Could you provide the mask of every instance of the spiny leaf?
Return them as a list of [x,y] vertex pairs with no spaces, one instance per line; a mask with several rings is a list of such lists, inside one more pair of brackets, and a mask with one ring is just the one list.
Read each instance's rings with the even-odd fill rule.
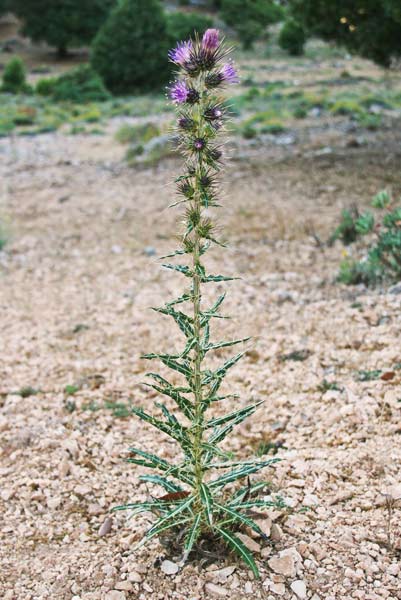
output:
[[155,384],[151,384],[145,383],[149,387],[150,387],[161,394],[165,395],[173,399],[186,417],[192,421],[194,417],[191,402],[186,398],[172,386],[166,387],[161,387]]
[[142,540],[133,547],[133,553],[139,549],[144,545],[151,539],[157,535],[173,527],[178,527],[186,523],[191,520],[190,516],[174,521],[168,520],[162,524],[156,529],[152,528],[148,530]]
[[[194,498],[195,497],[191,496],[185,500],[180,502],[177,507],[176,507],[167,514],[159,519],[146,533],[144,539],[140,544],[141,545],[156,535],[167,529],[172,527],[177,526],[178,522],[177,523],[176,517],[182,513],[187,510],[190,511],[191,504],[194,502]],[[190,519],[190,515],[183,520],[184,523]],[[136,550],[137,548],[140,546],[136,546]]]
[[199,488],[200,496],[202,503],[205,508],[206,515],[209,525],[212,525],[213,521],[213,500],[212,495],[206,483],[201,483]]
[[151,453],[135,448],[129,448],[129,452],[137,455],[143,458],[138,459],[134,458],[125,459],[127,462],[160,470],[187,484],[192,485],[192,479],[185,474],[185,471],[181,465],[172,465],[167,461]]
[[241,540],[231,532],[227,530],[220,527],[215,526],[215,529],[225,541],[244,561],[251,569],[257,579],[259,579],[260,575],[258,569],[251,553],[249,550]]
[[248,527],[254,531],[264,539],[267,539],[267,537],[261,529],[252,519],[247,516],[242,514],[230,506],[222,505],[216,503],[216,507],[231,517],[231,521],[237,522]]
[[196,517],[193,524],[190,529],[185,539],[184,546],[184,554],[182,562],[185,563],[193,547],[201,532],[200,524],[202,516],[200,512]]
[[217,349],[222,348],[229,347],[242,343],[249,341],[251,339],[250,337],[246,337],[246,338],[239,339],[225,342],[221,342],[212,344],[207,344],[209,345],[203,347],[206,352],[208,351]]
[[193,296],[191,293],[185,293],[176,299],[167,303],[166,302],[166,306],[171,306],[169,307],[179,304],[184,303],[184,302],[192,300]]
[[252,484],[248,480],[248,485],[243,487],[239,489],[232,495],[230,503],[234,504],[240,502],[242,502],[245,498],[249,498],[249,496],[264,489],[264,488],[269,487],[269,483],[262,481],[257,482]]
[[164,433],[165,433],[180,443],[185,452],[190,446],[190,442],[186,433],[186,429],[179,424],[177,420],[166,422],[160,420],[145,412],[142,408],[132,407],[131,409],[134,414],[144,421],[147,422]]
[[279,459],[270,459],[270,460],[252,464],[249,464],[229,472],[221,476],[217,479],[209,482],[209,487],[213,488],[216,487],[223,487],[229,483],[237,480],[251,474],[256,472],[267,466],[279,461]]
[[156,484],[161,486],[169,492],[178,492],[183,491],[181,487],[177,485],[173,482],[161,476],[157,475],[141,475],[139,478],[140,481],[143,481]]
[[193,339],[194,335],[193,322],[193,318],[186,314],[181,311],[177,311],[170,307],[162,308],[154,307],[153,310],[162,314],[168,315],[172,317],[186,337]]
[[142,355],[142,358],[150,360],[157,359],[161,360],[166,366],[184,375],[188,379],[192,378],[193,373],[191,368],[189,364],[185,361],[180,363],[177,359],[177,357],[169,354],[159,354],[154,353]]
[[263,403],[261,400],[260,402],[250,405],[238,410],[228,414],[210,420],[205,424],[205,428],[209,428],[219,426],[228,422],[233,421],[233,425],[241,422],[253,413],[259,405]]
[[187,252],[184,250],[177,250],[173,252],[163,256],[159,257],[159,260],[163,260],[168,258],[172,258],[176,256],[181,256],[186,254]]
[[200,278],[202,283],[214,282],[231,281],[241,279],[238,277],[231,277],[220,275],[206,275]]
[[167,263],[165,263],[161,266],[167,269],[173,270],[178,272],[181,273],[187,277],[191,277],[193,276],[193,272],[192,271],[188,266],[184,265],[175,265]]
[[206,385],[214,381],[214,380],[221,381],[229,369],[233,366],[246,354],[242,352],[228,360],[220,367],[214,371],[207,372],[202,382],[203,385]]

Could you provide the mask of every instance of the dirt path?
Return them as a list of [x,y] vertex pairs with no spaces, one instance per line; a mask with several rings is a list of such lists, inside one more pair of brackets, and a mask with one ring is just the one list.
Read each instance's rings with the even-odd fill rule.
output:
[[[182,281],[160,270],[155,257],[173,248],[177,213],[165,210],[174,188],[169,184],[178,166],[167,162],[150,171],[129,170],[120,162],[121,149],[105,141],[54,134],[37,138],[0,141],[3,206],[12,223],[13,239],[0,258],[0,352],[1,550],[3,566],[0,582],[4,600],[109,600],[230,597],[234,599],[261,598],[261,589],[232,557],[199,573],[195,564],[173,577],[161,573],[158,560],[166,553],[156,541],[134,556],[129,550],[147,525],[144,520],[127,521],[120,513],[107,536],[97,534],[111,506],[148,495],[146,486],[138,481],[139,470],[124,463],[121,457],[133,441],[164,456],[174,456],[177,449],[133,418],[118,418],[112,412],[131,401],[151,408],[153,398],[141,384],[146,367],[139,353],[168,347],[177,340],[169,322],[147,310],[180,291]],[[226,311],[235,317],[221,332],[256,336],[254,345],[228,381],[245,402],[251,398],[266,400],[256,417],[239,429],[228,445],[241,458],[255,452],[264,443],[280,442],[282,461],[271,473],[273,485],[297,511],[283,518],[271,513],[278,540],[258,553],[265,598],[296,598],[290,588],[294,581],[304,581],[308,598],[330,600],[401,598],[399,507],[395,509],[391,526],[396,548],[388,549],[383,492],[400,497],[401,373],[400,332],[400,294],[338,286],[333,283],[341,256],[341,246],[322,250],[307,232],[312,229],[325,240],[342,207],[370,196],[387,185],[401,190],[400,157],[390,135],[376,146],[336,149],[328,156],[267,150],[230,165],[225,178],[225,212],[220,223],[231,243],[230,250],[212,256],[220,272],[241,274],[243,280],[229,288]],[[275,573],[267,562],[283,550],[293,548],[288,575]],[[392,380],[358,381],[358,371],[394,372]],[[295,351],[304,351],[303,361],[279,359]],[[232,574],[213,572],[229,564],[235,567]],[[72,397],[65,392],[67,384],[80,388]],[[328,389],[324,382],[337,382],[338,389]],[[303,504],[309,511],[298,513]]]

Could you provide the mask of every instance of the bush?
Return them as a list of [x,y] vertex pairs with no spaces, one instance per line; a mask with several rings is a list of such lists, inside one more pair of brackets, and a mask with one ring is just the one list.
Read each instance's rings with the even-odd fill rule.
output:
[[207,29],[213,26],[213,20],[207,16],[196,13],[191,13],[175,12],[167,15],[167,29],[171,47],[178,41],[183,41],[194,36],[195,32],[202,34]]
[[102,77],[108,89],[117,94],[148,91],[158,89],[165,83],[169,75],[166,55],[168,47],[168,38],[166,22],[166,18],[159,0],[149,0],[145,3],[141,0],[122,0],[114,9],[96,37],[92,46],[91,60],[93,67]]
[[221,17],[227,24],[235,29],[243,45],[244,49],[248,49],[252,47],[254,42],[263,34],[265,28],[270,25],[280,21],[283,16],[283,9],[271,0],[222,0],[221,5]]
[[51,97],[55,101],[66,101],[75,103],[100,102],[110,99],[110,95],[105,88],[100,76],[88,65],[82,65],[56,78],[42,79],[37,83],[36,91],[38,94]]
[[81,46],[91,41],[108,15],[116,0],[71,0],[60,2],[52,0],[12,0],[13,12],[19,16],[23,23],[23,33],[35,41],[45,41],[51,46],[57,48],[60,55],[65,55],[69,46]]
[[388,192],[381,192],[373,198],[372,206],[379,211],[386,211],[384,213],[380,212],[376,216],[368,212],[353,221],[354,232],[353,239],[370,234],[371,241],[366,255],[363,260],[353,260],[348,257],[341,263],[338,280],[347,284],[354,284],[363,283],[369,287],[383,283],[395,283],[401,281],[401,207],[392,207],[392,200]]
[[19,93],[23,92],[28,93],[32,90],[26,81],[26,71],[24,63],[20,58],[16,57],[8,62],[5,68],[3,76],[3,82],[1,90],[4,92],[15,93]]
[[280,32],[278,42],[280,47],[292,56],[301,56],[304,52],[304,47],[306,40],[306,35],[304,29],[299,23],[292,19],[285,22]]
[[349,51],[359,54],[376,62],[386,67],[390,66],[392,59],[401,56],[401,47],[400,43],[401,31],[401,9],[399,0],[359,0],[355,3],[348,0],[289,0],[290,9],[295,19],[310,33],[329,41],[333,41],[346,47]]

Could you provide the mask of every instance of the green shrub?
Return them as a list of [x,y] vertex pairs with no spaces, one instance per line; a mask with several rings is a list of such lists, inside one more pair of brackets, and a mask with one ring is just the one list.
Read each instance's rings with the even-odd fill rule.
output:
[[57,81],[57,79],[55,78],[43,78],[38,81],[35,88],[35,92],[39,95],[43,96],[48,97],[52,96],[54,92],[54,88]]
[[8,62],[5,68],[3,76],[2,91],[15,94],[20,93],[29,93],[31,89],[26,80],[26,69],[23,61],[19,57],[15,57]]
[[[366,255],[363,260],[354,260],[348,257],[341,263],[338,279],[342,282],[348,284],[364,283],[365,285],[372,286],[384,283],[395,283],[401,280],[401,207],[392,207],[392,200],[388,192],[383,191],[376,195],[372,202],[372,206],[378,210],[376,217],[369,212],[353,220],[354,238],[370,234],[370,243]],[[385,211],[384,214],[378,211]]]
[[56,78],[43,79],[38,82],[36,89],[37,93],[45,96],[49,96],[56,102],[66,101],[79,104],[90,102],[100,102],[110,99],[110,95],[105,88],[100,76],[88,65],[82,65]]
[[122,0],[112,11],[108,19],[98,33],[92,45],[91,61],[94,69],[100,74],[104,81],[106,86],[111,92],[120,94],[136,92],[153,91],[160,88],[167,80],[169,75],[168,62],[166,58],[166,52],[168,48],[168,37],[166,23],[166,18],[159,0],[149,0],[145,3],[141,0]]
[[265,29],[270,25],[279,22],[283,16],[283,9],[271,0],[222,0],[220,16],[227,24],[235,29],[243,45],[244,49],[248,49],[252,48],[254,42],[263,34]]
[[304,47],[306,40],[306,35],[302,26],[296,21],[292,19],[288,19],[284,24],[280,32],[278,42],[280,47],[291,55],[294,56],[301,56],[304,52]]
[[12,0],[12,10],[20,17],[23,24],[22,30],[25,35],[35,41],[40,42],[44,41],[53,47],[57,48],[60,55],[64,56],[70,46],[80,46],[90,43],[110,11],[116,0],[70,0],[66,1],[44,0]]
[[158,126],[151,122],[143,124],[137,125],[122,125],[116,134],[116,138],[119,142],[124,144],[131,143],[146,143],[155,137],[160,135],[160,130]]
[[174,46],[177,41],[183,41],[193,37],[195,33],[203,34],[206,29],[210,28],[213,24],[213,20],[207,16],[197,13],[185,13],[177,11],[178,12],[171,13],[167,15],[167,29],[170,40],[170,45]]

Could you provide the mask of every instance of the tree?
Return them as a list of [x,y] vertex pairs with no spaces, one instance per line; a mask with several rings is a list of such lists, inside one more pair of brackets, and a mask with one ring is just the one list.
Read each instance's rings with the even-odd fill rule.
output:
[[346,47],[349,51],[366,57],[385,67],[389,67],[393,58],[401,56],[401,9],[399,0],[360,0],[356,3],[348,0],[289,0],[292,14],[309,32],[327,40],[332,40]]
[[67,49],[72,46],[80,46],[90,43],[110,11],[116,0],[12,0],[12,10],[23,22],[22,33],[38,43],[43,41],[58,49],[59,55],[63,56],[67,53]]
[[245,49],[251,48],[254,41],[262,35],[265,28],[270,25],[280,21],[283,16],[283,9],[272,0],[222,0],[220,16],[227,24],[235,29]]
[[179,11],[178,11],[167,14],[167,28],[171,46],[175,45],[176,42],[186,40],[193,37],[196,32],[201,35],[203,34],[206,29],[212,27],[213,23],[212,19],[205,15],[193,12],[186,13]]
[[280,32],[278,40],[279,46],[293,56],[299,56],[303,54],[306,37],[303,27],[296,21],[292,19],[288,19],[284,24]]
[[126,93],[159,89],[169,75],[169,71],[166,56],[168,45],[168,36],[165,15],[159,0],[122,0],[112,11],[108,19],[99,31],[93,43],[91,57],[92,66],[102,77],[108,89],[114,93]]

